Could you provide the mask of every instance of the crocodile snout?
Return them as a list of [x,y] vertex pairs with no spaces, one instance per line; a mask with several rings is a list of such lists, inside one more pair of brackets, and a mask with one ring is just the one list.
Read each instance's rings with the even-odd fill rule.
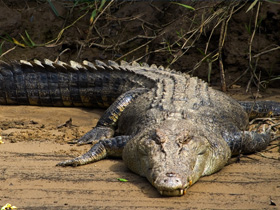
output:
[[177,174],[172,172],[168,172],[157,177],[154,183],[154,186],[157,188],[161,195],[170,196],[180,196],[185,194],[187,186],[185,182],[182,180],[186,180],[188,179],[184,179],[179,175]]

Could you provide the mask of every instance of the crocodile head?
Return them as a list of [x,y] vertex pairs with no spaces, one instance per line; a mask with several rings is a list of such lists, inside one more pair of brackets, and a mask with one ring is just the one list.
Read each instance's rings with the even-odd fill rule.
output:
[[[185,194],[187,189],[193,184],[202,176],[214,171],[220,170],[221,166],[215,164],[215,159],[219,159],[213,153],[209,142],[206,136],[196,129],[197,125],[190,126],[184,121],[169,120],[164,122],[157,127],[143,132],[128,142],[123,152],[123,158],[127,166],[136,173],[147,178],[152,185],[158,190],[161,195],[168,196],[180,196]],[[223,166],[226,162],[221,160]]]

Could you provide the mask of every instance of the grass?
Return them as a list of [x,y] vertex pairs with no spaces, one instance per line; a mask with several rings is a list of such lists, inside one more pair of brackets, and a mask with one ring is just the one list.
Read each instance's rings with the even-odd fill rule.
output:
[[[106,0],[102,0],[100,1],[75,1],[74,5],[73,5],[72,9],[82,3],[86,3],[86,6],[81,9],[85,11],[84,14],[79,17],[70,24],[60,30],[55,38],[42,44],[35,44],[35,43],[32,39],[26,29],[25,31],[25,35],[19,34],[21,40],[18,40],[18,39],[7,34],[6,35],[5,37],[1,36],[0,37],[3,40],[14,44],[15,45],[22,47],[33,47],[52,46],[57,44],[61,39],[66,30],[72,27],[76,24],[89,13],[90,10],[94,10],[91,13],[90,17],[89,22],[91,26],[90,27],[97,21],[97,19],[102,11],[103,8],[106,3]],[[61,17],[53,3],[49,0],[47,0],[52,10],[57,17]],[[1,48],[1,52],[2,50],[3,42],[2,41]]]

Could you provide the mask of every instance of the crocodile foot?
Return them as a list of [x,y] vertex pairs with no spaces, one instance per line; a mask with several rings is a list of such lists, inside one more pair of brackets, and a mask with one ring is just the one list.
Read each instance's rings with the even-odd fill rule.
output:
[[80,165],[84,165],[90,163],[95,162],[104,158],[107,156],[107,152],[104,143],[105,142],[101,140],[96,144],[87,152],[84,154],[80,156],[70,160],[66,160],[59,163],[55,166],[71,166],[75,167]]
[[80,162],[80,160],[76,160],[76,158],[74,159],[63,161],[62,161],[56,164],[56,166],[61,166],[66,167],[67,166],[71,166],[75,167],[81,165]]
[[119,136],[112,138],[98,141],[98,143],[94,144],[90,150],[84,154],[80,156],[70,160],[63,161],[57,164],[57,166],[71,166],[75,167],[76,166],[83,165],[101,160],[102,159],[109,156],[114,157],[121,157],[122,155],[122,151],[127,142],[129,141],[131,137],[129,136]]

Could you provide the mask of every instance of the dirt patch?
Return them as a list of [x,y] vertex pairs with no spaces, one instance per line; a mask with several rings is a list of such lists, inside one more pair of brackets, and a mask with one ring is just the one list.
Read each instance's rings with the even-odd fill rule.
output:
[[[31,106],[13,106],[9,107],[9,111],[6,113],[6,107],[0,106],[0,111],[2,114],[1,118],[0,127],[3,131],[2,132],[2,136],[6,139],[14,143],[22,141],[43,141],[47,140],[54,141],[58,143],[65,143],[70,140],[79,138],[93,127],[95,126],[103,110],[97,111],[88,116],[80,117],[83,113],[91,113],[91,110],[87,109],[78,109],[70,108],[68,109],[55,107],[42,109],[41,107]],[[73,122],[68,126],[66,122],[70,120]],[[80,123],[78,127],[76,124],[76,121]],[[88,121],[91,123],[86,124]],[[16,119],[13,118],[16,116]]]

